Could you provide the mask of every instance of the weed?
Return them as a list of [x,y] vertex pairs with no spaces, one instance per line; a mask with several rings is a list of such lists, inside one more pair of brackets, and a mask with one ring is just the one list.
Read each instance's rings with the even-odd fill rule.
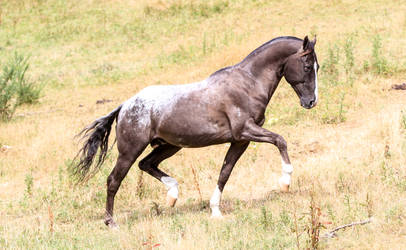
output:
[[373,202],[369,194],[370,193],[367,193],[366,198],[365,206],[367,210],[368,219],[369,217],[370,219],[373,215]]
[[346,209],[347,213],[348,220],[352,220],[353,218],[353,208],[351,202],[351,198],[349,194],[344,194],[343,201],[343,203]]
[[266,207],[262,206],[261,209],[261,216],[260,223],[262,226],[264,230],[268,230],[269,227],[273,225],[273,222],[272,213],[267,211]]
[[33,182],[33,178],[32,173],[28,173],[27,175],[26,173],[25,180],[26,190],[25,190],[27,195],[30,196],[32,196]]
[[194,164],[191,164],[191,168],[193,176],[193,180],[195,185],[196,190],[198,191],[199,197],[199,203],[202,204],[203,200],[201,192],[200,187],[198,180],[197,174],[195,169],[193,165]]
[[335,222],[337,218],[335,211],[333,209],[331,204],[328,204],[327,207],[327,213],[331,221]]
[[49,226],[49,230],[52,234],[54,231],[54,217],[52,209],[50,205],[48,205],[48,212],[49,224],[50,222]]
[[325,59],[323,64],[321,68],[322,72],[328,83],[329,84],[334,86],[334,85],[338,84],[339,76],[339,64],[340,50],[338,46],[334,45],[332,48],[331,45],[328,49],[328,55],[327,59]]
[[389,72],[389,68],[388,61],[383,57],[382,52],[382,40],[379,34],[378,34],[374,36],[373,41],[372,58],[371,65],[374,72],[375,73],[379,75],[382,74],[388,74]]
[[370,68],[370,65],[368,61],[366,60],[364,60],[362,68],[363,68],[364,72],[368,72]]
[[294,217],[294,227],[295,225],[294,230],[295,234],[296,238],[295,236],[295,241],[297,249],[301,249],[300,244],[300,239],[301,233],[299,233],[298,221],[297,218],[296,212],[295,210]]
[[137,195],[140,200],[142,200],[146,196],[144,183],[143,174],[144,171],[138,171],[137,183],[136,190]]
[[59,185],[62,185],[63,184],[64,176],[64,168],[60,165],[58,168],[58,175]]
[[308,240],[307,242],[309,246],[309,248],[314,249],[318,249],[319,245],[319,239],[320,231],[323,226],[320,220],[321,214],[321,210],[318,204],[317,205],[315,199],[314,195],[315,197],[314,185],[313,188],[310,192],[309,217],[309,221],[307,225],[306,226],[306,231],[308,235]]
[[338,121],[340,122],[344,122],[346,121],[346,117],[345,115],[346,111],[344,109],[344,103],[345,93],[342,93],[340,100],[339,106]]
[[347,84],[349,84],[351,87],[353,84],[354,78],[353,74],[353,70],[355,62],[354,57],[354,50],[353,39],[354,38],[351,37],[347,38],[344,44],[344,48],[345,58],[344,66],[346,74],[346,78]]
[[402,110],[401,113],[401,125],[402,129],[406,130],[406,110]]
[[336,124],[341,123],[346,121],[346,111],[344,103],[345,97],[345,93],[341,93],[340,98],[337,104],[333,106],[329,105],[329,101],[327,99],[324,113],[322,115],[322,122],[328,124]]
[[388,144],[385,145],[384,154],[384,158],[389,159],[390,159],[392,155],[390,149],[390,148]]
[[349,192],[350,187],[348,185],[343,172],[340,172],[338,176],[338,180],[335,185],[336,185],[337,191],[341,193],[342,192]]
[[388,163],[384,161],[382,161],[381,166],[381,181],[386,183],[391,184],[393,181],[393,171],[391,167],[387,165],[389,164]]

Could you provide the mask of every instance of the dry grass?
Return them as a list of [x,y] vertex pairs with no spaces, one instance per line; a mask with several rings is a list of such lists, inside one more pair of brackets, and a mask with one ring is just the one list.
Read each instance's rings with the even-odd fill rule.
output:
[[[0,248],[128,248],[199,249],[296,248],[296,226],[301,232],[307,228],[311,188],[315,188],[314,199],[321,212],[321,220],[328,223],[325,230],[373,216],[373,223],[338,232],[338,239],[320,239],[319,247],[331,249],[402,249],[406,240],[406,129],[403,125],[406,119],[406,92],[389,90],[391,85],[406,82],[406,6],[399,1],[335,1],[310,3],[306,1],[208,1],[207,15],[196,14],[186,7],[178,9],[171,15],[171,7],[190,3],[185,1],[74,1],[64,5],[59,1],[1,1],[0,46],[1,61],[15,50],[31,54],[30,78],[48,84],[39,105],[21,107],[12,122],[0,123],[0,145],[12,146],[0,155]],[[72,138],[81,128],[99,116],[103,115],[147,85],[193,82],[202,79],[218,68],[236,63],[262,43],[279,35],[295,35],[301,37],[312,32],[318,35],[317,51],[320,64],[328,60],[328,47],[340,47],[339,84],[332,85],[321,72],[320,105],[311,111],[302,110],[294,93],[286,82],[282,82],[270,105],[265,126],[285,137],[295,169],[291,193],[285,194],[278,192],[277,183],[280,172],[280,157],[275,147],[263,144],[252,144],[236,166],[225,189],[222,208],[225,213],[224,220],[214,221],[209,218],[208,200],[215,186],[227,145],[183,150],[162,164],[163,168],[180,182],[180,199],[174,209],[165,207],[165,187],[147,175],[142,175],[144,196],[136,193],[139,178],[136,165],[125,179],[116,199],[116,218],[121,227],[119,232],[110,232],[103,223],[106,177],[113,166],[117,152],[114,148],[101,172],[85,186],[76,186],[72,184],[66,169],[78,149]],[[378,33],[382,39],[382,55],[388,62],[388,72],[376,75],[372,68],[364,69],[365,62],[371,62],[373,41]],[[354,37],[355,75],[353,86],[345,83],[343,43],[350,36]],[[299,235],[300,247],[311,246],[305,232]],[[209,7],[225,3],[229,4],[219,12]],[[340,104],[343,108],[343,121],[331,119],[338,116]],[[104,104],[95,104],[102,98],[113,100]],[[203,198],[202,203],[196,188],[196,180]],[[191,1],[197,6],[204,1]],[[190,165],[197,171],[194,177]],[[339,97],[345,92],[343,102]]]

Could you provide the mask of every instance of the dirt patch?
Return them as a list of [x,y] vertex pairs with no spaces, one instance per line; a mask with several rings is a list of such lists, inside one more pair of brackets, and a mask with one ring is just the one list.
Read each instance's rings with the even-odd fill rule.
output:
[[106,99],[102,98],[104,99],[98,100],[97,99],[96,104],[102,104],[110,102],[112,102],[112,100]]
[[401,83],[403,84],[395,84],[391,86],[391,89],[396,90],[406,90],[406,83]]

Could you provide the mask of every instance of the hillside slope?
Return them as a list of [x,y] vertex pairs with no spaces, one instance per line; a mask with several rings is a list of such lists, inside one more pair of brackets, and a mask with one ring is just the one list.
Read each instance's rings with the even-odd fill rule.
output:
[[[391,85],[406,82],[406,5],[399,1],[264,1],[260,0],[162,1],[69,1],[46,0],[42,1],[1,1],[0,6],[0,62],[3,66],[16,52],[29,57],[30,66],[27,75],[33,82],[45,85],[39,104],[20,106],[11,121],[0,123],[0,183],[0,248],[93,248],[234,249],[305,248],[311,246],[310,202],[313,198],[313,212],[320,208],[321,235],[338,226],[372,217],[372,223],[340,231],[335,239],[320,239],[319,247],[331,249],[402,249],[406,238],[406,90],[391,90]],[[186,83],[203,79],[219,68],[237,63],[258,46],[276,36],[291,35],[301,37],[316,35],[318,40],[316,49],[320,65],[320,103],[312,110],[302,109],[292,88],[283,79],[269,105],[265,127],[284,136],[295,168],[291,193],[280,193],[276,184],[280,173],[280,157],[276,148],[270,145],[252,143],[235,168],[225,188],[222,203],[225,219],[217,221],[209,218],[208,200],[216,184],[218,175],[228,144],[199,149],[184,149],[160,166],[180,182],[180,199],[174,209],[166,207],[164,186],[134,166],[124,181],[116,197],[115,214],[121,230],[112,232],[103,223],[106,178],[114,165],[118,153],[114,147],[101,171],[85,185],[75,185],[67,170],[79,147],[74,137],[84,126],[110,111],[144,87],[154,84]]]

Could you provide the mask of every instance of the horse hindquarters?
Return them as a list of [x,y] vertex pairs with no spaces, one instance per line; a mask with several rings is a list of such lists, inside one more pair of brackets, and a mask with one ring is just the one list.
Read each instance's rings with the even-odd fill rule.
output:
[[[105,224],[113,228],[117,226],[113,219],[114,198],[120,186],[122,181],[135,161],[148,145],[151,141],[152,133],[150,125],[151,123],[148,116],[148,112],[143,112],[142,107],[133,109],[129,111],[125,105],[123,111],[119,116],[119,121],[117,125],[117,144],[119,155],[115,166],[107,180],[107,198],[106,205]],[[171,156],[182,148],[167,144],[158,144],[150,154],[140,161],[139,166],[141,170],[145,171],[165,184],[168,189],[168,196],[171,207],[175,204],[178,194],[177,181],[158,169],[159,163],[165,159]]]

